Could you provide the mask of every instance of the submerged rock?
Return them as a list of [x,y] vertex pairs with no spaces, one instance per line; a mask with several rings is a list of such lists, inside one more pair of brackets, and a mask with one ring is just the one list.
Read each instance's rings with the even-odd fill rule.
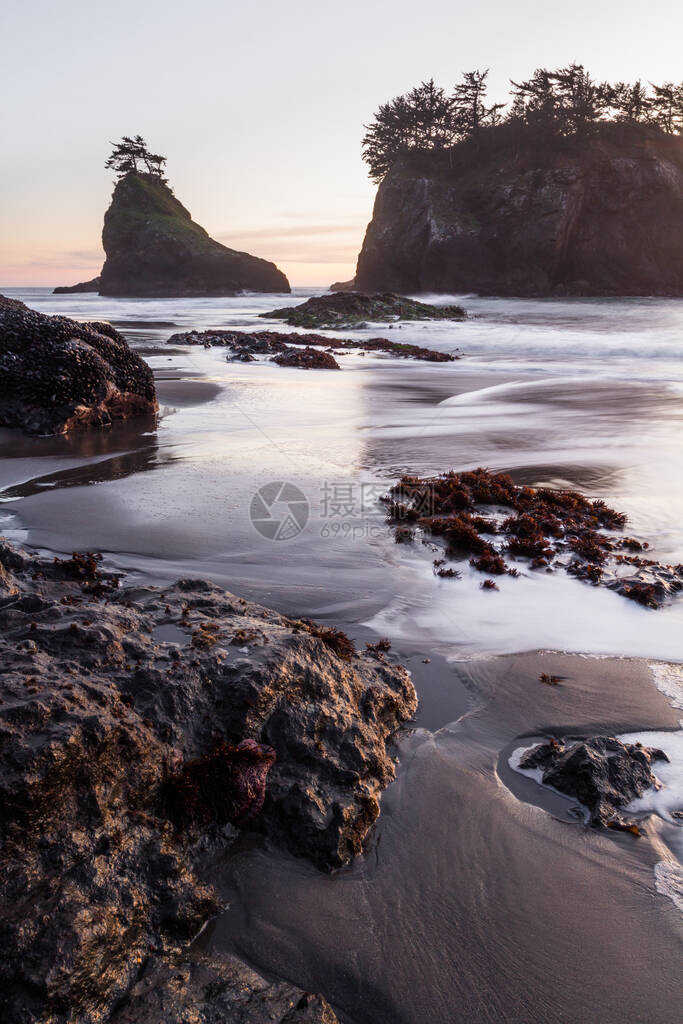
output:
[[403,160],[390,169],[378,189],[373,213],[358,260],[355,282],[358,290],[393,290],[405,293],[436,292],[533,296],[556,295],[682,295],[683,287],[683,140],[644,126],[603,125],[595,135],[548,138],[504,124],[473,142],[460,144],[447,155]]
[[453,305],[441,306],[430,305],[398,295],[387,292],[383,294],[369,294],[343,291],[334,294],[311,298],[298,306],[279,309],[260,314],[262,318],[284,320],[288,325],[312,329],[339,329],[363,326],[368,322],[435,320],[450,320],[461,321],[467,317],[463,307]]
[[[358,350],[370,352],[384,352],[400,358],[406,358],[434,362],[451,362],[461,358],[462,354],[432,350],[416,345],[393,342],[383,338],[359,339],[331,339],[322,335],[307,333],[303,334],[272,331],[247,332],[231,330],[218,331],[210,330],[205,332],[194,331],[176,334],[167,339],[168,344],[202,345],[206,347],[221,346],[230,349],[229,360],[252,361],[254,355],[289,354],[291,358],[292,346],[303,346],[309,350],[316,346],[335,350]],[[335,367],[327,361],[327,368],[339,368],[335,361]]]
[[291,348],[288,351],[274,357],[273,361],[281,366],[293,367],[305,369],[340,369],[338,362],[331,353],[310,347],[300,348],[301,349]]
[[[163,1005],[170,1016],[213,990],[190,979],[168,982],[183,948],[217,908],[217,897],[197,876],[195,863],[210,848],[225,847],[246,825],[329,871],[357,855],[379,812],[378,796],[395,774],[389,743],[417,706],[415,691],[405,670],[357,652],[343,634],[251,604],[201,580],[183,580],[168,588],[121,587],[119,576],[103,571],[98,557],[87,553],[53,561],[31,556],[0,541],[0,825],[0,994],[7,1023],[79,1024],[105,1018],[130,996],[135,1020]],[[215,977],[218,1005],[258,1008],[260,992],[277,1007],[276,1021],[334,1020],[333,1016],[288,1016],[307,998],[293,987],[273,988],[241,964],[233,978],[229,965]],[[192,1020],[218,1021],[205,1002]],[[135,987],[148,966],[152,980],[150,993]],[[270,1020],[235,1009],[235,1020]]]
[[625,744],[614,737],[595,736],[591,738],[561,743],[555,740],[539,745],[523,756],[519,764],[522,770],[541,769],[544,784],[575,798],[589,810],[592,824],[615,827],[627,827],[617,813],[651,787],[658,788],[659,784],[652,770],[652,762],[670,760],[661,749],[643,747],[639,744]]
[[289,293],[290,287],[287,278],[272,262],[232,249],[212,239],[204,229],[193,221],[189,212],[178,200],[169,187],[153,175],[131,172],[118,181],[104,219],[102,242],[106,257],[99,281],[99,291],[101,295],[135,297],[168,297],[233,295],[246,290],[258,292]]
[[152,372],[142,358],[130,349],[126,340],[107,323],[79,323],[62,316],[47,316],[30,309],[23,304],[0,296],[0,425],[20,428],[30,434],[49,434],[64,433],[78,428],[110,425],[114,421],[142,415],[154,415],[158,409]]

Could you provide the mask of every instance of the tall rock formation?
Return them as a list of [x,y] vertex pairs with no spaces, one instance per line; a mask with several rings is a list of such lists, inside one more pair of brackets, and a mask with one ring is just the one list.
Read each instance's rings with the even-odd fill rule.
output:
[[106,256],[97,288],[94,281],[67,290],[98,291],[101,295],[128,297],[177,297],[234,295],[242,291],[288,293],[290,288],[287,278],[273,263],[227,247],[211,238],[205,230],[195,222],[167,185],[154,176],[141,173],[129,173],[116,184],[110,207],[105,214],[102,241]]
[[642,126],[629,130],[609,124],[597,135],[584,139],[540,138],[502,130],[479,147],[464,143],[454,151],[450,168],[445,157],[402,162],[391,169],[379,186],[374,210],[357,264],[356,288],[366,291],[476,293],[518,296],[579,295],[683,295],[683,140]]

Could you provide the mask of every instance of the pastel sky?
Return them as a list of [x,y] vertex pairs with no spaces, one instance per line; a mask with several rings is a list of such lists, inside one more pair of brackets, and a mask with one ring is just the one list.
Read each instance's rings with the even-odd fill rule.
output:
[[197,0],[182,4],[159,0],[31,0],[3,0],[0,16],[3,157],[0,197],[0,285],[75,283],[98,273],[103,257],[100,244],[101,220],[112,190],[111,174],[102,168],[112,139],[139,132],[168,159],[168,174],[176,194],[197,221],[221,242],[276,261],[294,284],[324,284],[351,276],[375,194],[359,152],[363,127],[379,103],[431,76],[449,89],[463,70],[490,67],[491,97],[505,98],[508,79],[526,77],[536,66],[583,62],[598,79],[682,80],[683,4],[629,0],[578,0],[568,5],[539,0],[485,0],[476,4],[459,0],[289,0]]

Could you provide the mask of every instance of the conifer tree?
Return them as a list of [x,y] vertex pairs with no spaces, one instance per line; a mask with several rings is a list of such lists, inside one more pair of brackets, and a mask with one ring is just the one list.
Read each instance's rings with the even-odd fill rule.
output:
[[455,86],[453,96],[454,112],[459,136],[464,138],[476,136],[481,128],[490,125],[494,125],[500,121],[500,112],[507,104],[501,103],[487,107],[484,102],[487,92],[487,80],[489,69],[483,71],[477,70],[464,73],[462,82]]
[[679,85],[669,82],[659,86],[651,83],[654,94],[650,103],[650,121],[667,134],[675,134],[683,131],[683,82]]
[[123,136],[119,143],[112,143],[113,149],[105,164],[105,168],[114,170],[118,181],[129,173],[145,173],[165,183],[164,168],[166,161],[165,157],[150,152],[144,139],[139,134],[133,137]]

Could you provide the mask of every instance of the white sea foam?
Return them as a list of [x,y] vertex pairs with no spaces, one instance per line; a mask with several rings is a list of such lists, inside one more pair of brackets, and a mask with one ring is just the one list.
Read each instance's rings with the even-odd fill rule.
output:
[[655,885],[659,893],[669,898],[683,915],[683,870],[679,864],[673,861],[664,860],[657,863],[654,869]]
[[683,709],[683,666],[678,664],[655,662],[650,665],[656,687],[667,697],[674,708]]

